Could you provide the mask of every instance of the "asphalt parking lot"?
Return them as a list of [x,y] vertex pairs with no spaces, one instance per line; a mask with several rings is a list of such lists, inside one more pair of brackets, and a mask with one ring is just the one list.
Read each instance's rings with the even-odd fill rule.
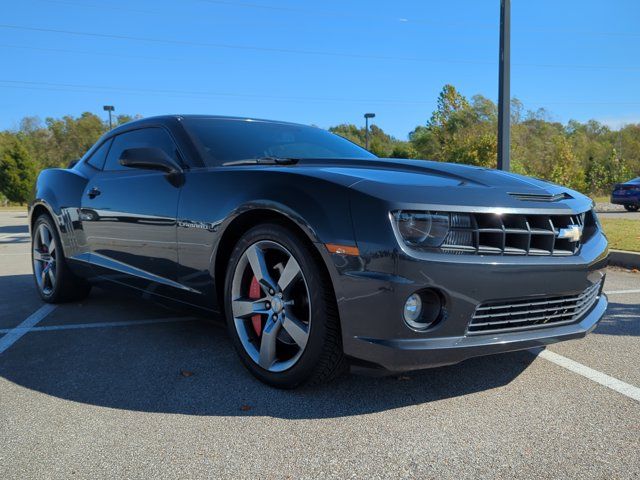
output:
[[215,322],[177,312],[146,301],[95,289],[85,302],[48,308],[38,300],[31,274],[26,214],[19,212],[0,212],[0,470],[2,478],[182,478],[230,476],[236,478],[390,478],[497,478],[640,478],[640,274],[611,268],[605,289],[609,294],[610,310],[595,332],[585,339],[555,345],[542,354],[520,352],[470,360],[460,365],[388,378],[346,376],[328,385],[289,392],[274,390],[254,380],[239,363],[223,329]]

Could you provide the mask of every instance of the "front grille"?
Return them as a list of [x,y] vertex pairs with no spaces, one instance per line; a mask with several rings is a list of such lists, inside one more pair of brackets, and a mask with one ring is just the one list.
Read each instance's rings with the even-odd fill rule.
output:
[[[536,215],[477,213],[450,213],[451,229],[440,248],[444,253],[463,254],[552,256],[568,256],[576,254],[581,246],[597,229],[593,212],[572,215]],[[575,226],[582,230],[581,239],[577,241],[559,237],[560,231]]]
[[474,314],[468,328],[468,333],[475,334],[510,331],[561,325],[577,322],[593,307],[599,297],[602,281],[592,285],[579,295],[558,296],[537,298],[533,300],[490,302],[479,305]]

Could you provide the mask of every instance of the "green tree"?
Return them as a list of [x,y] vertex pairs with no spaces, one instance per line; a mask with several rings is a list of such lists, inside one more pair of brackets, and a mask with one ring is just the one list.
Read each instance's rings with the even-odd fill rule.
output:
[[[389,135],[376,125],[370,125],[369,148],[370,151],[379,157],[384,158],[395,156],[403,155],[403,158],[410,158],[405,156],[413,153],[410,148],[403,146],[408,142],[403,142]],[[331,132],[341,136],[363,147],[364,149],[366,142],[366,133],[365,128],[359,128],[352,124],[342,124],[337,126],[329,128]]]
[[497,118],[497,109],[495,104],[490,100],[480,95],[473,96],[471,103],[451,85],[445,85],[438,98],[437,108],[426,125],[417,127],[410,135],[411,145],[420,157],[441,161],[470,164],[491,167],[495,166],[497,155],[497,136],[496,132]]
[[411,143],[403,141],[398,141],[393,147],[391,154],[389,156],[390,158],[407,159],[414,159],[418,158],[418,154]]
[[548,179],[556,183],[581,191],[585,191],[585,173],[581,166],[574,155],[569,142],[564,136],[557,136],[552,139],[553,147],[553,151],[552,155],[553,161],[550,175]]
[[107,130],[105,123],[96,115],[92,113],[86,112],[79,117],[66,116],[61,119],[46,118],[46,125],[51,137],[44,163],[46,167],[60,167],[68,165],[70,161],[80,158]]
[[31,157],[23,139],[20,136],[3,133],[0,136],[0,190],[6,197],[9,201],[19,203],[26,203],[30,198],[37,172],[36,164]]

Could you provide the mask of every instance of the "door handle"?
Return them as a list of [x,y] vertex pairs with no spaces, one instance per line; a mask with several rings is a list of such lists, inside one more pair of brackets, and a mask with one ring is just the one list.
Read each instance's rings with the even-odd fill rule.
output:
[[96,197],[101,194],[101,192],[97,187],[93,187],[87,194],[90,199],[92,199]]

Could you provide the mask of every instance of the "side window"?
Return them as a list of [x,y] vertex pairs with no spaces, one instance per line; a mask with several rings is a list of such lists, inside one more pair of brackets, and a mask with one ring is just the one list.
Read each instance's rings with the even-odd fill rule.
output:
[[164,129],[156,127],[150,127],[123,133],[115,137],[113,141],[107,157],[104,170],[109,171],[132,170],[119,164],[119,160],[123,151],[130,148],[151,147],[162,148],[171,158],[176,159],[176,147],[173,141],[169,135]]
[[91,156],[86,162],[93,167],[97,169],[102,170],[104,166],[105,162],[112,140],[110,139],[102,144]]

